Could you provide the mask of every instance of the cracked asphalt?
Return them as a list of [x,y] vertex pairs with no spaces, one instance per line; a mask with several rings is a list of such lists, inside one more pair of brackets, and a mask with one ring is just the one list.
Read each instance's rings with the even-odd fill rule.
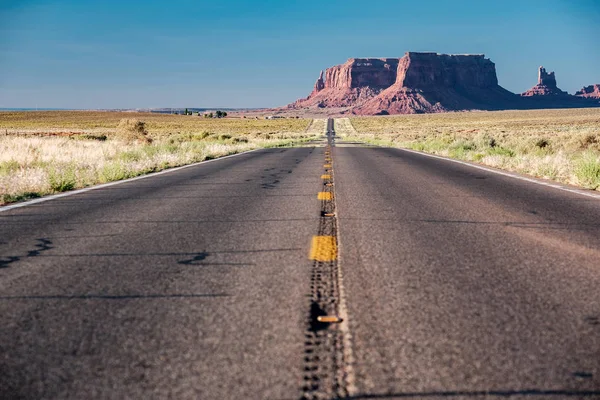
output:
[[[261,150],[113,186],[0,212],[0,399],[164,399],[297,399],[302,397],[304,345],[309,308],[311,263],[308,257],[311,240],[319,226],[324,146]],[[352,358],[349,399],[600,398],[600,200],[397,149],[366,147],[339,142],[332,150],[335,179],[336,214],[339,228],[339,259],[347,308]]]

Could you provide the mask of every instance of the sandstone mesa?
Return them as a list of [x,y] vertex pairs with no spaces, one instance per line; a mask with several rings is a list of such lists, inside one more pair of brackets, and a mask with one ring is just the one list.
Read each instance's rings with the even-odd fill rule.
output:
[[310,110],[340,114],[375,115],[429,113],[453,111],[590,107],[600,107],[600,85],[586,86],[574,96],[558,88],[554,72],[548,72],[541,66],[538,72],[538,83],[523,94],[514,94],[499,85],[494,62],[482,55],[451,55],[434,53],[408,52],[401,58],[351,58],[343,64],[331,67],[321,72],[309,96],[277,110],[279,111]]

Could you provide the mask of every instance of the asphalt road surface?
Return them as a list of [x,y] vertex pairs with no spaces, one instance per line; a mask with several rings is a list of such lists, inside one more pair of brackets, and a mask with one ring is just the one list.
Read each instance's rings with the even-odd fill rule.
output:
[[[339,142],[331,148],[322,143],[300,148],[260,150],[159,175],[0,212],[0,399],[272,399],[331,398],[372,399],[600,398],[600,200],[397,149],[367,147]],[[344,322],[316,324],[313,304],[315,280],[331,281],[333,310]],[[315,272],[317,262],[308,258],[326,216],[330,221],[334,259],[318,268],[331,268],[331,273]],[[324,197],[316,195],[325,190],[335,195]]]

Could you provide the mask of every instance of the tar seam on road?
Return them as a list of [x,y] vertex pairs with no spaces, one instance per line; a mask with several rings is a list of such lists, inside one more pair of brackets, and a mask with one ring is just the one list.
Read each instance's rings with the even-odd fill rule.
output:
[[123,180],[115,181],[62,193],[47,196],[27,201],[0,207],[0,213],[11,210],[12,209],[24,207],[56,199],[70,196],[94,190],[113,186],[125,183],[148,178],[157,176],[196,166],[229,158],[246,154],[260,150],[264,150],[261,148],[251,150],[230,155],[186,165],[181,166],[168,169],[154,173],[139,176]]
[[335,205],[333,163],[332,159],[333,133],[333,120],[328,119],[328,143],[325,149],[325,158],[328,163],[324,165],[325,173],[321,177],[323,186],[317,197],[321,204],[321,215],[319,223],[318,235],[313,237],[309,257],[312,261],[310,305],[304,348],[304,371],[302,389],[302,399],[322,399],[345,398],[356,393],[354,382],[353,361],[348,323],[348,314],[346,309],[338,257],[338,232]]

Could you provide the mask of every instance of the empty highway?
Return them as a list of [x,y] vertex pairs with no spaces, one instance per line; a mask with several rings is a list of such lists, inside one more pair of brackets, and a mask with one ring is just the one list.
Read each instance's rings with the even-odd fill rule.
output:
[[336,139],[332,132],[327,140],[304,147],[260,150],[16,208],[0,209],[0,398],[5,399],[461,399],[600,399],[600,196],[588,196],[405,150],[365,146]]

